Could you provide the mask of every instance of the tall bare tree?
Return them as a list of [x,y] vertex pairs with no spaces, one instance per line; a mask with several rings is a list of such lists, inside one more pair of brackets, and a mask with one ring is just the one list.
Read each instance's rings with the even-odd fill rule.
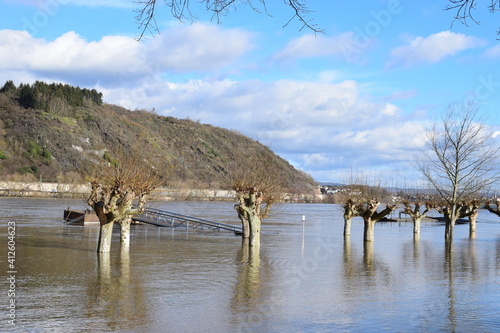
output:
[[483,191],[485,191],[499,180],[497,163],[499,148],[492,140],[492,131],[479,116],[479,110],[475,102],[468,101],[463,103],[454,103],[450,104],[440,123],[436,122],[427,133],[427,151],[423,153],[424,158],[417,161],[417,168],[423,176],[436,191],[442,201],[441,208],[446,221],[445,240],[452,240],[455,221],[461,217],[463,207],[461,203],[475,199]]
[[130,226],[132,216],[142,213],[145,207],[147,196],[154,189],[160,185],[163,181],[158,171],[153,168],[137,154],[131,154],[127,155],[120,153],[118,158],[95,166],[89,176],[91,191],[87,199],[88,204],[92,207],[99,219],[100,223],[100,231],[97,252],[109,252],[111,247],[111,239],[113,227],[115,222],[120,223],[121,231],[121,241],[124,246],[128,247],[130,239]]
[[[172,16],[180,21],[193,21],[197,20],[196,5],[205,4],[203,10],[210,12],[214,21],[220,23],[222,18],[238,5],[243,5],[248,7],[258,13],[264,13],[268,14],[266,0],[253,1],[251,0],[205,0],[201,1],[179,0],[163,0],[164,4],[169,8]],[[156,14],[158,10],[159,1],[155,0],[139,0],[134,2],[139,6],[136,12],[136,20],[139,25],[141,33],[138,39],[141,40],[144,36],[146,32],[157,33],[159,30],[156,20]],[[317,27],[308,16],[311,12],[308,6],[307,0],[284,0],[283,3],[290,11],[290,19],[283,25],[286,26],[296,18],[302,25],[301,30],[305,28],[317,33],[323,32],[322,28]]]
[[260,232],[262,219],[268,217],[272,206],[281,200],[283,194],[284,182],[279,169],[274,165],[270,161],[266,156],[262,156],[257,159],[248,158],[246,165],[237,165],[233,166],[229,180],[231,188],[235,191],[238,202],[235,206],[239,218],[242,222],[243,234],[244,238],[249,238],[249,246],[260,246]]

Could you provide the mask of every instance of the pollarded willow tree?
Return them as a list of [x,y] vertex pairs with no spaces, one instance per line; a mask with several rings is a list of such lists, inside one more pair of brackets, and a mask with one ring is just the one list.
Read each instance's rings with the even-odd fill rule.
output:
[[375,223],[379,221],[383,218],[388,215],[397,208],[397,204],[387,204],[383,210],[379,211],[378,209],[381,203],[375,199],[365,201],[359,208],[358,211],[360,212],[364,222],[364,235],[363,240],[366,242],[374,241],[374,231]]
[[429,201],[424,202],[422,201],[416,200],[412,203],[405,201],[403,202],[404,208],[403,213],[409,215],[412,220],[414,224],[413,232],[415,236],[420,234],[421,220],[427,217],[428,213],[434,208],[434,204]]
[[472,200],[467,201],[469,202],[464,202],[461,204],[462,214],[463,217],[468,217],[469,221],[469,233],[470,237],[474,237],[476,231],[476,227],[477,219],[481,205],[480,201],[476,199]]
[[147,196],[157,187],[161,185],[163,180],[157,169],[153,168],[137,154],[131,154],[127,155],[120,153],[118,158],[107,161],[95,166],[88,176],[91,188],[87,201],[98,217],[100,222],[100,230],[97,251],[103,253],[110,252],[113,226],[115,222],[119,223],[121,228],[121,242],[124,247],[128,247],[130,240],[130,227],[132,216],[142,213],[145,208]]
[[349,236],[351,231],[351,225],[353,217],[362,217],[364,224],[364,228],[363,241],[374,241],[374,228],[376,223],[396,209],[397,205],[386,204],[384,209],[380,209],[381,204],[380,200],[389,201],[389,197],[388,192],[379,186],[358,185],[360,183],[367,184],[359,179],[362,179],[358,177],[355,184],[345,186],[338,195],[339,201],[344,209],[344,237]]
[[500,217],[500,198],[495,198],[494,203],[488,202],[486,203],[484,207],[490,212]]
[[439,199],[443,202],[439,205],[445,219],[445,239],[448,241],[452,239],[455,222],[464,212],[465,206],[498,181],[499,175],[497,164],[498,160],[499,147],[494,144],[491,128],[479,116],[479,110],[476,103],[471,101],[467,101],[463,103],[454,103],[450,104],[440,123],[436,122],[427,133],[426,150],[423,154],[424,158],[417,161],[417,168],[422,174],[424,178],[436,191]]
[[268,217],[273,206],[282,199],[285,182],[278,167],[272,164],[271,159],[263,155],[258,158],[249,158],[244,165],[236,165],[232,167],[231,174],[228,179],[230,187],[235,191],[238,202],[235,206],[238,216],[242,223],[243,238],[249,238],[249,246],[260,246],[260,234],[262,219]]
[[361,216],[361,212],[357,209],[359,209],[360,202],[357,199],[351,198],[346,199],[341,205],[343,206],[344,211],[343,215],[344,221],[344,236],[346,236],[350,235],[351,231],[352,219],[357,216]]

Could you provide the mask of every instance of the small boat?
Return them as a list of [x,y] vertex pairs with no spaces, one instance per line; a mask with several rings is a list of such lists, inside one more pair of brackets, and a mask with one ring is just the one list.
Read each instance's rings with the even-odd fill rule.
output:
[[397,222],[400,220],[388,217],[384,217],[382,218],[377,222]]
[[[469,220],[464,218],[460,218],[455,221],[455,224],[464,224],[469,223]],[[441,216],[437,217],[430,217],[430,218],[439,222],[446,223],[446,221],[445,217]]]
[[68,207],[68,209],[64,210],[64,219],[67,223],[75,225],[98,225],[100,224],[99,220],[97,216],[93,211],[89,209],[81,210],[73,210]]

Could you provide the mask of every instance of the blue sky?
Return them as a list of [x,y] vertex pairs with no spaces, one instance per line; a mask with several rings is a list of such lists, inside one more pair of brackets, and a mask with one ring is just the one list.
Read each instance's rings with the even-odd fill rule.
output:
[[498,131],[498,111],[500,107],[500,42],[496,33],[500,25],[499,14],[492,14],[479,5],[475,13],[480,25],[470,22],[468,27],[456,22],[452,25],[454,12],[443,10],[449,1],[400,1],[394,0],[337,2],[328,0],[310,1],[310,18],[326,32],[316,35],[295,20],[283,27],[293,14],[281,1],[268,1],[268,15],[257,13],[240,4],[217,25],[196,1],[192,2],[199,21],[181,23],[172,18],[161,0],[157,18],[161,34],[136,42],[140,31],[134,19],[137,3],[126,0],[0,0],[0,84],[11,78],[17,84],[38,80],[67,83],[102,91],[106,102],[132,109],[155,109],[158,114],[190,119],[238,131],[265,144],[296,167],[310,174],[318,181],[341,182],[352,170],[386,180],[386,185],[402,186],[418,179],[410,163],[423,147],[423,129],[438,118],[451,102],[475,98],[482,112],[489,115],[491,125]]

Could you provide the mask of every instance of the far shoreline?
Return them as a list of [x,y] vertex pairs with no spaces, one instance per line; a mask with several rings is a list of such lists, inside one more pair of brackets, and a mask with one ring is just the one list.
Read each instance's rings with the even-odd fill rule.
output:
[[[37,182],[20,182],[4,181],[0,183],[0,198],[55,198],[78,199],[84,199],[90,191],[89,185],[81,184],[53,183]],[[149,196],[149,201],[210,201],[233,202],[237,200],[235,192],[231,190],[215,189],[180,189],[161,187],[153,191]],[[323,203],[323,195],[318,192],[289,195],[285,195],[285,200],[282,202],[305,203]]]

